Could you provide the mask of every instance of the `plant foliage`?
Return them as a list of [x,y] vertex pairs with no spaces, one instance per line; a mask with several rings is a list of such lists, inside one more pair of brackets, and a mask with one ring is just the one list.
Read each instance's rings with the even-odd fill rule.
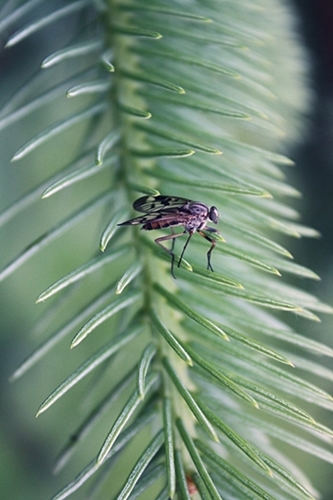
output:
[[[29,0],[23,3],[7,1],[0,12],[0,29],[7,37],[6,51],[65,24],[69,36],[43,59],[40,70],[15,91],[1,111],[0,127],[4,131],[23,125],[26,139],[17,146],[11,161],[32,170],[27,190],[0,214],[3,227],[34,207],[54,207],[37,232],[34,224],[23,236],[21,249],[12,251],[0,274],[1,280],[20,275],[50,247],[63,263],[43,274],[46,285],[36,300],[47,304],[34,329],[46,333],[40,345],[18,368],[12,377],[17,380],[65,339],[75,350],[88,343],[83,359],[70,374],[64,365],[63,380],[39,406],[38,416],[64,397],[70,406],[68,392],[80,391],[87,401],[85,414],[60,455],[55,470],[66,467],[71,457],[85,449],[86,436],[95,436],[89,463],[52,499],[59,500],[89,486],[91,498],[119,498],[190,499],[196,491],[202,499],[303,499],[316,497],[316,492],[290,455],[293,447],[333,462],[333,455],[325,445],[332,432],[311,417],[312,404],[332,410],[332,397],[308,381],[307,372],[329,377],[318,360],[308,361],[309,354],[332,356],[332,349],[299,335],[288,323],[288,315],[318,321],[317,313],[331,312],[330,308],[286,279],[287,275],[317,279],[313,272],[294,263],[288,250],[278,241],[287,236],[316,236],[315,231],[298,223],[297,214],[285,201],[299,193],[284,180],[284,172],[292,162],[282,154],[282,139],[297,136],[300,111],[305,107],[306,94],[302,81],[303,65],[297,62],[299,51],[288,10],[277,0],[232,1],[210,0],[172,2],[138,0],[49,2]],[[221,218],[213,258],[214,273],[205,269],[208,242],[194,235],[181,266],[175,268],[176,280],[170,274],[170,256],[152,242],[156,234],[116,225],[132,216],[131,203],[140,196],[161,194],[196,199],[219,208]],[[182,238],[176,240],[176,256],[180,253]],[[50,163],[44,174],[42,162]]]

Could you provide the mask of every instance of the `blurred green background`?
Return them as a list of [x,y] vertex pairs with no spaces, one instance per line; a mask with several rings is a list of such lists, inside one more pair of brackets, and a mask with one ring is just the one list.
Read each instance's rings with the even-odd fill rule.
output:
[[[21,500],[50,498],[90,457],[77,457],[60,480],[51,473],[55,457],[66,440],[58,424],[60,419],[66,420],[66,428],[75,428],[75,415],[64,400],[36,421],[34,416],[39,404],[62,379],[63,373],[59,368],[55,352],[16,383],[9,383],[9,377],[17,366],[33,350],[37,339],[28,334],[43,309],[43,304],[35,305],[31,298],[35,297],[51,283],[43,279],[43,267],[57,280],[60,269],[69,271],[84,262],[97,248],[105,214],[96,212],[92,217],[95,234],[88,233],[83,242],[76,240],[76,253],[68,252],[68,244],[61,237],[51,249],[46,248],[39,257],[20,269],[20,277],[15,274],[5,281],[0,288],[1,332],[0,388],[1,392],[0,431],[0,497]],[[291,174],[293,184],[303,192],[303,198],[296,203],[302,215],[302,222],[318,229],[322,235],[321,240],[288,240],[287,246],[298,262],[312,269],[322,277],[322,282],[305,282],[304,287],[317,295],[324,301],[333,304],[333,233],[332,229],[333,197],[333,3],[328,0],[294,0],[301,33],[309,52],[313,93],[313,104],[304,136],[300,142],[289,154],[296,161],[297,167]],[[38,182],[49,177],[55,168],[52,157],[66,165],[74,141],[79,141],[79,136],[69,134],[66,140],[53,143],[52,150],[45,150],[46,164],[40,164],[40,156],[31,155],[25,164],[10,164],[10,159],[18,146],[17,137],[24,143],[34,132],[38,133],[45,111],[43,107],[43,111],[1,132],[0,207],[2,211]],[[0,51],[1,107],[6,104],[8,98],[31,75],[37,72],[41,61],[55,48],[64,45],[68,31],[65,23],[49,27],[13,49]],[[54,200],[41,201],[18,218],[3,226],[0,231],[1,247],[0,259],[1,269],[22,247],[22,241],[34,240],[33,227],[37,236],[45,223],[45,230],[53,220],[53,225],[66,214],[67,193]],[[332,346],[332,318],[324,316],[321,325],[310,323],[305,326],[303,333]],[[327,500],[333,496],[330,472],[332,467],[324,463],[318,468],[316,486],[320,485]],[[68,365],[67,373],[89,354],[89,342],[78,352],[68,352],[68,357],[61,357],[63,366]],[[50,121],[62,116],[58,101],[48,107]],[[84,197],[84,189],[94,190],[94,177],[77,195],[78,206]],[[333,416],[324,414],[315,416],[332,428]],[[79,406],[80,394],[76,390],[72,403]],[[333,387],[322,387],[332,394]],[[54,78],[61,77],[57,72],[62,69],[57,68]],[[28,224],[33,219],[35,225]]]

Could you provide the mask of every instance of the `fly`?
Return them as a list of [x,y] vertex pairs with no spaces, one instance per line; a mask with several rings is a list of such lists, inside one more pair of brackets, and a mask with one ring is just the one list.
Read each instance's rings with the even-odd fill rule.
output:
[[[207,269],[213,271],[211,263],[211,255],[216,243],[215,239],[206,234],[207,232],[214,233],[220,233],[215,229],[206,225],[210,221],[217,225],[219,219],[219,212],[215,206],[210,207],[200,202],[178,197],[158,195],[160,196],[142,196],[133,203],[133,209],[146,214],[118,224],[118,226],[131,225],[142,225],[142,230],[154,230],[167,228],[171,228],[172,234],[155,239],[156,243],[171,256],[171,274],[175,279],[174,267],[175,256],[173,252],[176,238],[185,234],[189,234],[182,251],[177,265],[180,266],[185,252],[189,242],[195,232],[210,242],[211,246],[207,253]],[[184,231],[180,233],[174,233],[173,228],[177,226],[184,226]],[[172,239],[172,245],[170,250],[162,243]]]

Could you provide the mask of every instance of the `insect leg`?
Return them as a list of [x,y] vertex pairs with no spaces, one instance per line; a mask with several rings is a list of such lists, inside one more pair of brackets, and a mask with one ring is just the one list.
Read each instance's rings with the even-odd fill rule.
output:
[[[174,273],[174,264],[175,256],[173,252],[174,245],[175,241],[175,237],[176,238],[183,235],[184,233],[185,232],[181,233],[172,233],[172,234],[155,239],[155,243],[158,245],[170,255],[171,255],[172,260],[171,261],[171,273],[174,279],[176,279],[176,277]],[[161,243],[162,241],[172,240],[172,246],[171,250],[170,250]]]
[[211,254],[214,248],[215,248],[216,242],[213,238],[211,238],[208,236],[203,232],[199,230],[198,229],[198,233],[204,238],[211,243],[211,246],[208,252],[207,253],[207,269],[212,271],[213,273],[214,271],[211,264]]
[[[174,250],[175,242],[175,238],[172,239],[171,252],[175,251]],[[175,234],[173,228],[171,228],[172,235],[173,235]],[[183,234],[182,232],[181,234]]]
[[178,267],[180,267],[181,262],[183,258],[183,256],[190,240],[193,234],[193,231],[190,231],[189,234],[189,236],[184,246],[178,262]]

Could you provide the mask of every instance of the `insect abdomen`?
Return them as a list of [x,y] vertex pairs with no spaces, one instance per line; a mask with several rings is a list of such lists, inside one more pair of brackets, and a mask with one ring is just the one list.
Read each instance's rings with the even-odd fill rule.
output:
[[165,221],[161,220],[157,220],[149,222],[146,222],[142,227],[142,229],[147,230],[153,230],[166,228],[174,226],[181,225],[177,219],[173,219],[175,220],[169,220]]

